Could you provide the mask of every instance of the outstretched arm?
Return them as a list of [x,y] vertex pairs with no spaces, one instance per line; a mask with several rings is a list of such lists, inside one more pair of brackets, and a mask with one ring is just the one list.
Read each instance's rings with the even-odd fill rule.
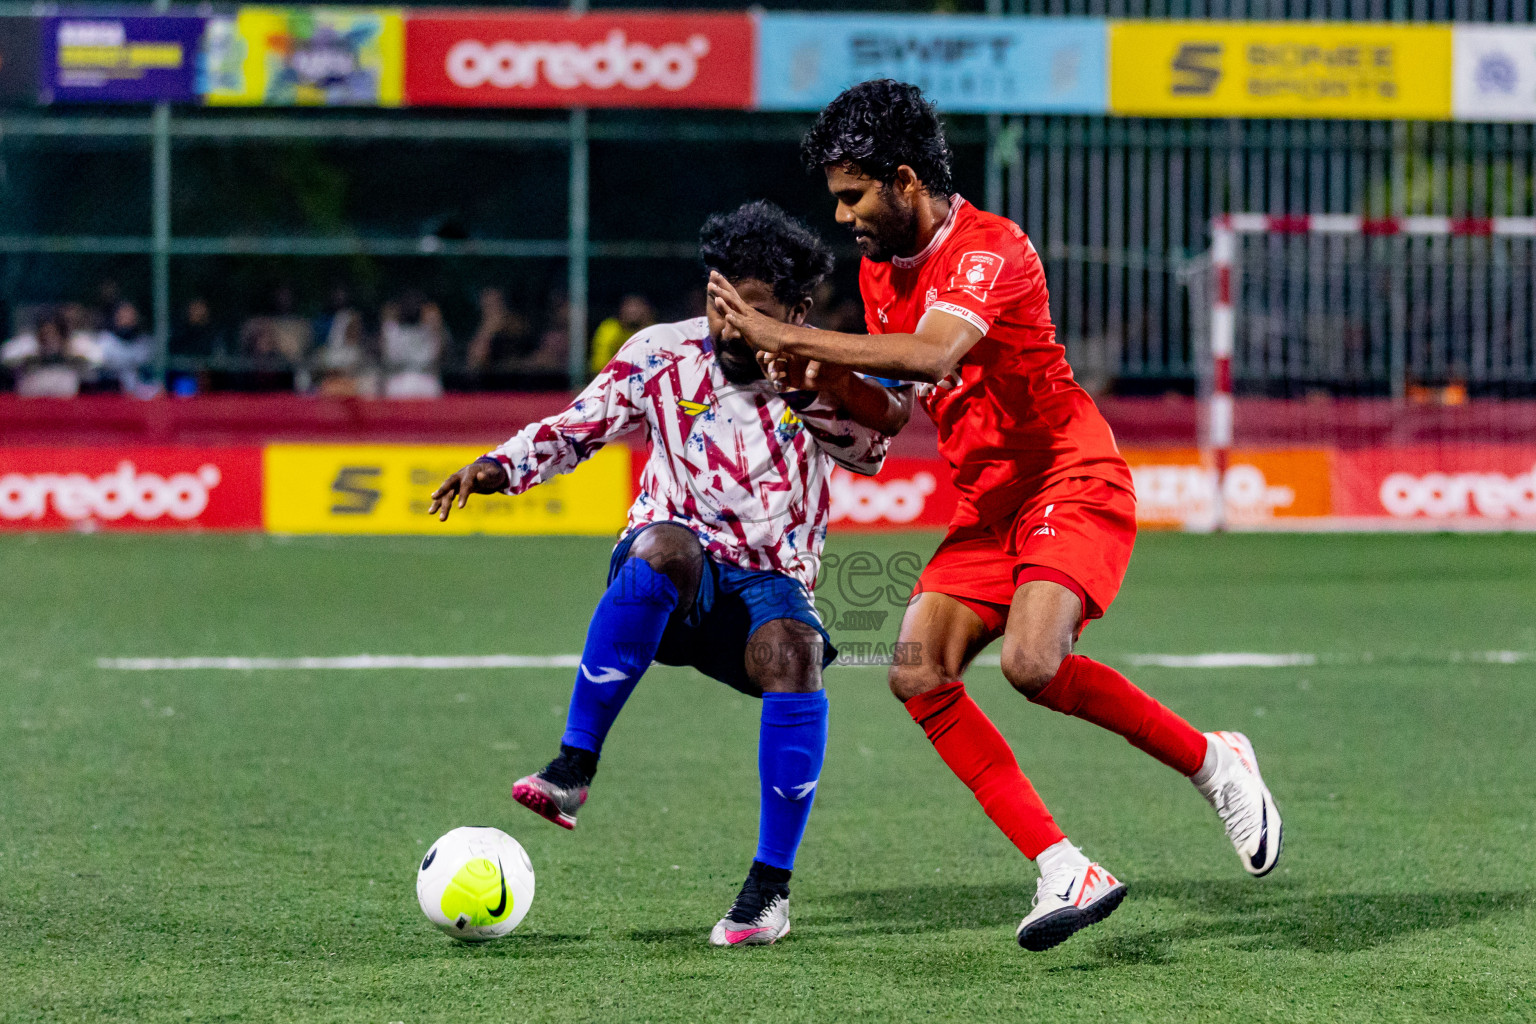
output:
[[709,296],[726,319],[756,350],[793,355],[820,362],[841,364],[866,373],[925,383],[937,383],[947,377],[970,348],[984,335],[982,331],[965,318],[933,308],[922,317],[914,334],[853,335],[785,324],[764,315],[743,301],[730,282],[712,271],[708,287]]
[[541,482],[571,470],[609,442],[645,428],[644,405],[635,365],[626,357],[625,348],[633,351],[645,341],[637,334],[571,404],[554,416],[529,424],[498,448],[448,477],[433,494],[428,512],[446,521],[455,503],[463,509],[470,493],[521,493]]

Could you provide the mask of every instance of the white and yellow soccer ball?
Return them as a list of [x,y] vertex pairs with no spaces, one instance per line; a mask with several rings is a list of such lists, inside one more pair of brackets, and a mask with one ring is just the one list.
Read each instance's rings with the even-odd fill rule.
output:
[[417,894],[422,911],[434,925],[455,939],[467,942],[481,942],[505,936],[520,924],[528,912],[535,890],[535,875],[530,859],[521,845],[508,834],[491,827],[461,827],[452,830],[433,843],[418,869]]

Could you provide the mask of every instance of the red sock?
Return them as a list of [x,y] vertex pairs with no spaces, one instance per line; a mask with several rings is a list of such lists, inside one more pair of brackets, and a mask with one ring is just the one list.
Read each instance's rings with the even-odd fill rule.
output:
[[1207,749],[1206,738],[1182,718],[1154,699],[1112,668],[1076,654],[1067,657],[1050,683],[1032,698],[1033,702],[1065,714],[1081,718],[1123,736],[1128,742],[1185,775],[1193,775],[1203,764]]
[[965,691],[963,682],[955,681],[910,698],[904,706],[957,777],[970,788],[988,815],[1027,858],[1035,859],[1044,849],[1065,838],[1029,780],[1022,772],[1007,741]]

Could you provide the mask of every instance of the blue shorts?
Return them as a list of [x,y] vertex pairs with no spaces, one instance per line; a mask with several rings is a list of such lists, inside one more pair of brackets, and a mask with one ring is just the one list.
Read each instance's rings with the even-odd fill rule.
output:
[[[691,607],[675,610],[662,637],[655,660],[666,665],[689,666],[745,694],[759,698],[762,692],[746,672],[747,643],[763,624],[778,619],[793,619],[813,627],[824,639],[823,669],[838,655],[805,587],[797,580],[781,572],[746,569],[716,561],[706,553],[698,590]],[[645,525],[623,537],[612,552],[608,576],[610,583],[627,557],[635,538],[652,524]]]

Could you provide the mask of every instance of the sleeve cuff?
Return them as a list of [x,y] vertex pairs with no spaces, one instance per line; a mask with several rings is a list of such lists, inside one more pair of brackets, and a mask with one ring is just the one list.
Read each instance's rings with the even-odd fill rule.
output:
[[981,316],[975,312],[961,305],[942,301],[936,301],[929,306],[929,310],[937,310],[961,318],[974,326],[985,335],[990,329],[990,324]]

